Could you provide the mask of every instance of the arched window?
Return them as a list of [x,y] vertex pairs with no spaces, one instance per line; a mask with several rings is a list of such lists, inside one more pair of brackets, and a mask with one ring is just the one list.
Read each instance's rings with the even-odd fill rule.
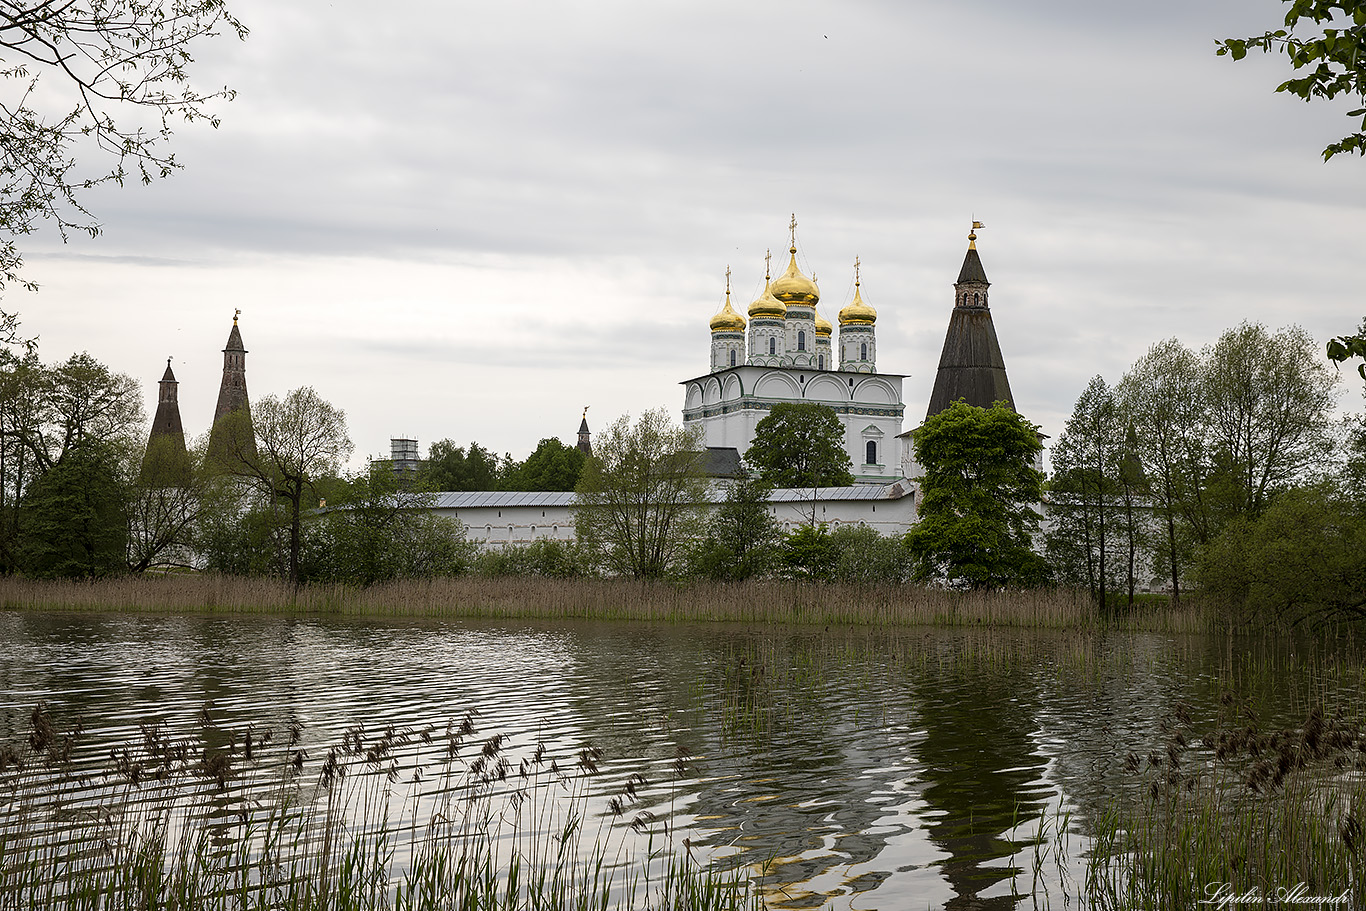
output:
[[736,351],[732,349],[729,354],[729,366],[733,367],[736,366],[737,355]]
[[818,369],[823,370],[824,368],[824,358],[821,354],[818,358]]
[[806,338],[804,330],[799,330],[797,337],[797,351],[806,351]]
[[776,338],[769,338],[769,353],[772,357],[776,355]]
[[866,455],[865,464],[872,465],[877,464],[877,445],[876,441],[871,440],[866,443]]
[[973,298],[973,302],[974,306],[979,305],[980,303],[980,294],[974,291]]
[[862,343],[860,351],[860,360],[867,360],[868,354],[867,343]]

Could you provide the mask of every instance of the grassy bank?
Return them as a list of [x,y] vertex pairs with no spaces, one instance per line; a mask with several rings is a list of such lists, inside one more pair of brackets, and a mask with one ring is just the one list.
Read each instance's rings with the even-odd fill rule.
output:
[[618,620],[623,621],[692,621],[874,626],[970,626],[1090,630],[1102,628],[1188,633],[1208,631],[1219,623],[1216,613],[1191,602],[1174,608],[1163,602],[1142,604],[1133,612],[1100,612],[1084,593],[1054,589],[995,592],[956,592],[910,585],[871,585],[807,584],[767,581],[675,584],[621,579],[555,579],[539,577],[461,577],[403,581],[363,588],[335,585],[306,587],[297,592],[277,580],[209,575],[176,575],[121,578],[96,582],[37,581],[12,578],[0,579],[0,604],[4,609],[139,612],[181,612],[349,615],[383,617]]

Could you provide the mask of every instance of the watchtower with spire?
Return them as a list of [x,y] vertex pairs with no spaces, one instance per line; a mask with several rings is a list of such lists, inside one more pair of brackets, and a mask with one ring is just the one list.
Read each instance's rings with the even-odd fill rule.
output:
[[585,406],[578,431],[578,436],[576,448],[587,456],[592,457],[591,433],[586,418],[587,411],[589,406]]
[[[210,437],[209,455],[219,461],[232,460],[233,450],[239,450],[241,454],[255,455],[255,444],[245,372],[245,357],[248,352],[244,347],[238,323],[241,311],[236,309],[227,343],[223,350],[224,362],[222,377],[214,418],[214,424]],[[239,445],[228,439],[225,432],[221,429],[224,417],[239,413],[244,414],[240,425],[233,428],[232,435],[242,437]]]
[[961,398],[973,406],[989,408],[997,401],[1004,401],[1013,408],[1014,404],[1003,358],[988,303],[989,283],[976,247],[976,230],[984,226],[975,220],[968,236],[969,246],[955,286],[955,300],[926,417],[940,413]]

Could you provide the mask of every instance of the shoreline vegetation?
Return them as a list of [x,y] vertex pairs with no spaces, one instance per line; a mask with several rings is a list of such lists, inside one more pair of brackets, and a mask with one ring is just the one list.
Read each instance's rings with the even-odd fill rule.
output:
[[441,619],[565,619],[605,621],[771,623],[789,625],[979,627],[1133,631],[1190,634],[1227,631],[1237,627],[1227,613],[1206,602],[1190,599],[1175,607],[1159,595],[1134,608],[1099,609],[1086,592],[1064,589],[953,591],[916,585],[803,583],[771,581],[674,583],[625,579],[518,577],[455,577],[397,581],[364,587],[337,584],[307,585],[296,590],[287,581],[209,574],[175,574],[91,581],[0,579],[0,609],[26,611],[243,614]]

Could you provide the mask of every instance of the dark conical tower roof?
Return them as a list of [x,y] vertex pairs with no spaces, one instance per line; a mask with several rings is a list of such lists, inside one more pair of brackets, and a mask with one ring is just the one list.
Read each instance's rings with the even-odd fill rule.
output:
[[190,481],[190,463],[184,437],[183,427],[178,407],[177,383],[168,357],[167,368],[159,384],[158,406],[153,421],[140,475],[141,481],[162,486],[183,486]]
[[948,409],[956,400],[963,399],[970,405],[989,409],[996,401],[1004,401],[1013,408],[1014,401],[988,303],[989,282],[975,246],[976,234],[970,233],[970,244],[955,286],[955,305],[952,311],[926,418]]
[[966,255],[956,284],[961,284],[971,282],[988,285],[990,284],[987,278],[978,253],[975,247],[975,240],[972,240]]

